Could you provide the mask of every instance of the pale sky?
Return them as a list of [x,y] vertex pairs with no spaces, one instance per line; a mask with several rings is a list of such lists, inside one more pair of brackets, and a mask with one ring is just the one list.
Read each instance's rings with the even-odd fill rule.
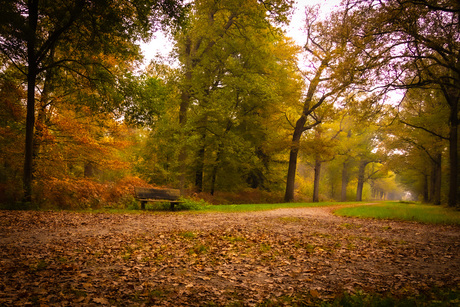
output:
[[[288,36],[293,37],[297,44],[302,46],[305,42],[302,32],[304,21],[304,10],[305,6],[319,4],[321,8],[322,13],[326,14],[334,9],[340,2],[340,0],[296,0],[296,9],[291,19],[290,25],[287,30]],[[141,46],[144,56],[145,56],[144,65],[148,64],[152,58],[157,57],[157,54],[167,57],[172,50],[172,45],[167,38],[164,33],[157,32],[151,42],[147,44],[142,43]]]

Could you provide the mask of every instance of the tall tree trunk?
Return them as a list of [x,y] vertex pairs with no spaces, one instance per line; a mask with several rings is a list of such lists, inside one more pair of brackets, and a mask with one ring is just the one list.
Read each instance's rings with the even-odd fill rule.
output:
[[315,202],[319,202],[319,190],[320,178],[321,166],[322,164],[320,160],[316,159],[315,161],[314,176],[314,181],[313,200],[311,201]]
[[305,127],[306,122],[309,115],[322,105],[327,96],[328,95],[324,95],[312,106],[313,97],[321,78],[322,73],[327,67],[330,60],[329,55],[321,61],[321,64],[312,80],[310,82],[304,103],[302,115],[300,117],[296,122],[294,129],[290,151],[288,171],[286,185],[286,189],[284,199],[285,202],[290,202],[294,201],[295,177],[296,173],[297,161],[300,144],[300,140],[303,132],[312,128],[321,123],[321,120],[315,119],[314,123]]
[[[450,173],[449,180],[449,185],[448,204],[450,207],[454,207],[458,206],[458,189],[459,191],[458,182],[458,125],[459,121],[458,116],[458,104],[460,99],[459,95],[455,95],[450,104],[450,121],[449,144]],[[457,88],[457,92],[459,91]]]
[[295,177],[296,175],[297,161],[300,144],[300,139],[302,134],[304,130],[304,126],[306,122],[306,116],[302,116],[297,120],[292,139],[289,160],[286,188],[284,200],[286,202],[290,202],[294,201]]
[[423,181],[424,179],[423,185],[423,189],[422,193],[423,197],[423,203],[429,203],[429,178],[428,174],[423,174]]
[[27,84],[27,104],[26,125],[25,148],[24,163],[23,186],[23,193],[24,191],[23,200],[25,202],[32,202],[32,196],[33,164],[33,154],[35,115],[35,91],[36,79],[38,71],[36,55],[36,33],[38,18],[38,1],[29,0],[28,4],[29,8],[29,12],[28,21],[29,31],[27,39],[27,55],[28,61]]
[[23,186],[24,192],[24,202],[32,202],[32,194],[33,166],[33,148],[34,140],[33,142],[35,119],[35,83],[36,77],[35,68],[29,66],[29,71],[27,76],[28,84],[27,104],[26,127],[25,149],[24,170]]
[[186,42],[185,59],[186,57],[185,66],[185,75],[184,73],[185,80],[184,85],[181,91],[181,96],[179,114],[179,124],[182,131],[181,138],[182,144],[180,145],[181,147],[179,154],[179,168],[180,186],[181,194],[184,194],[186,184],[187,158],[187,151],[185,139],[186,139],[186,133],[185,128],[187,121],[187,114],[190,103],[191,96],[190,94],[191,90],[192,68],[192,45],[190,37],[187,37]]
[[[203,180],[204,168],[205,148],[205,144],[203,143],[199,149],[196,163],[195,180],[195,191],[199,193],[203,191]],[[203,138],[204,140],[204,136],[203,134]]]
[[221,157],[223,150],[223,143],[220,143],[218,147],[218,148],[215,161],[212,169],[211,178],[211,183],[210,194],[213,195],[214,195],[215,191],[215,187],[218,169],[220,165]]
[[359,162],[358,177],[358,181],[357,188],[356,201],[362,201],[362,197],[364,184],[365,170],[365,168],[368,163],[367,161],[363,160]]
[[441,198],[442,178],[442,155],[443,154],[440,153],[436,154],[434,167],[433,182],[434,189],[433,190],[433,196],[432,203],[436,205],[440,205],[441,203]]
[[346,197],[347,192],[348,180],[348,172],[349,162],[347,161],[343,163],[342,174],[341,196],[341,201],[344,202],[346,201],[347,197]]

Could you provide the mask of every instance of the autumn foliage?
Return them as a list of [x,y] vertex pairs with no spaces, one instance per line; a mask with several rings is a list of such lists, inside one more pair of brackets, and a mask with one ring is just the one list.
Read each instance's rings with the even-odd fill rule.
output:
[[134,186],[148,186],[148,183],[137,177],[125,177],[116,182],[110,182],[100,183],[88,178],[66,178],[60,179],[54,178],[40,181],[42,188],[38,189],[37,198],[40,199],[40,205],[43,207],[56,207],[64,209],[89,209],[87,208],[97,209],[105,207],[127,207],[133,204],[134,200]]

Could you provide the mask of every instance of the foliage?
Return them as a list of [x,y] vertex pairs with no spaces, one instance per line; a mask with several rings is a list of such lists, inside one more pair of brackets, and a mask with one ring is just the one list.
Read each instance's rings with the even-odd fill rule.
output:
[[419,199],[425,202],[435,204],[446,203],[448,198],[447,193],[448,181],[446,176],[448,169],[446,163],[449,159],[447,150],[448,142],[448,107],[446,101],[438,91],[426,89],[411,89],[407,93],[400,106],[396,121],[387,130],[390,136],[386,142],[389,152],[389,167],[395,170],[401,181],[412,194],[414,199]]
[[[305,84],[305,94],[294,112],[287,113],[296,120],[291,120],[293,129],[290,147],[289,162],[284,201],[294,201],[294,196],[297,161],[302,137],[304,133],[332,118],[337,114],[335,107],[349,95],[359,92],[355,88],[373,88],[373,81],[370,76],[375,64],[362,54],[368,52],[359,47],[364,43],[360,40],[365,39],[359,34],[360,30],[358,25],[362,22],[361,14],[352,10],[349,2],[345,3],[344,7],[339,10],[331,12],[328,18],[324,20],[320,20],[317,7],[308,7],[305,12],[306,18],[305,30],[307,41],[304,47],[306,69],[304,73]],[[316,184],[313,199],[318,201],[318,184]],[[364,99],[364,105],[371,105],[372,100]]]
[[125,177],[115,182],[100,183],[88,178],[77,178],[65,177],[61,179],[51,177],[48,179],[41,179],[36,182],[40,187],[36,187],[37,195],[37,204],[43,209],[70,209],[75,210],[109,208],[135,208],[137,203],[134,199],[134,186],[149,186],[144,181],[136,177]]
[[[144,172],[153,181],[177,186],[192,187],[196,192],[236,191],[248,187],[266,189],[276,189],[281,181],[275,160],[280,150],[272,145],[280,140],[280,133],[272,127],[281,123],[278,105],[286,103],[299,93],[298,80],[295,70],[295,54],[297,49],[283,35],[280,29],[273,25],[283,21],[292,1],[271,1],[263,4],[255,1],[196,1],[188,17],[190,23],[175,34],[177,58],[181,61],[181,72],[167,71],[163,78],[164,85],[172,95],[156,95],[167,108],[149,116],[151,132],[148,138],[139,170]],[[156,77],[160,67],[152,67]],[[147,99],[147,103],[151,105],[155,103],[153,99]]]
[[[182,19],[180,7],[175,0],[158,1],[106,1],[102,2],[70,1],[56,1],[52,2],[42,1],[1,1],[1,6],[5,13],[0,25],[0,51],[7,67],[21,74],[23,79],[17,79],[17,84],[26,81],[27,87],[23,181],[23,200],[31,203],[33,194],[32,187],[35,169],[34,160],[36,154],[37,140],[40,136],[42,125],[46,125],[46,115],[56,100],[62,100],[70,92],[78,97],[79,105],[90,105],[95,109],[106,111],[113,110],[117,102],[116,77],[127,68],[123,63],[131,63],[139,58],[139,48],[135,41],[148,38],[150,33],[150,27],[155,25],[165,13],[172,18]],[[37,104],[38,89],[40,89],[40,99]],[[64,78],[56,78],[57,74]]]
[[[388,87],[410,90],[415,88],[434,92],[439,104],[446,104],[447,111],[439,122],[448,122],[448,145],[449,168],[447,203],[452,207],[458,206],[458,198],[460,194],[458,180],[458,139],[460,84],[460,76],[458,72],[460,54],[459,35],[460,16],[458,12],[458,1],[449,0],[438,3],[429,0],[415,1],[399,1],[391,0],[386,2],[376,1],[356,1],[357,6],[362,6],[369,22],[363,25],[363,32],[367,34],[372,42],[379,42],[383,48],[379,48],[380,52],[377,57],[385,59],[386,65],[382,67],[382,77]],[[411,126],[424,130],[426,127],[415,125]]]
[[425,223],[444,224],[460,224],[460,212],[453,209],[439,206],[415,204],[416,203],[404,203],[386,202],[386,203],[369,206],[370,205],[348,208],[343,208],[335,211],[336,214],[344,216],[352,216],[385,219],[394,219],[412,221],[416,221]]
[[[0,24],[0,203],[13,207],[21,198],[51,207],[81,208],[111,206],[138,207],[129,190],[109,198],[104,192],[125,178],[142,177],[142,184],[177,187],[210,203],[272,203],[280,201],[280,194],[285,185],[285,199],[311,200],[392,199],[407,195],[437,204],[452,202],[455,186],[456,128],[458,99],[456,66],[458,46],[451,43],[457,39],[458,16],[452,13],[452,0],[435,5],[429,1],[346,1],[322,19],[317,7],[306,7],[305,46],[299,48],[283,33],[282,26],[287,24],[293,5],[291,0],[250,1],[236,0],[199,0],[182,7],[182,1],[169,0],[109,1],[97,2],[59,0],[54,2],[28,1],[1,1],[6,16]],[[164,30],[170,30],[176,46],[172,55],[178,62],[173,65],[159,57],[142,70],[136,70],[140,56],[138,42],[147,40],[161,25]],[[405,89],[405,95],[395,112],[385,102],[389,88]],[[27,187],[32,181],[35,195],[31,197]]]
[[21,102],[25,95],[21,86],[15,82],[15,74],[11,71],[7,71],[0,77],[0,203],[13,203],[20,198],[22,194],[21,175],[24,135],[23,135],[25,119],[25,111],[22,106]]

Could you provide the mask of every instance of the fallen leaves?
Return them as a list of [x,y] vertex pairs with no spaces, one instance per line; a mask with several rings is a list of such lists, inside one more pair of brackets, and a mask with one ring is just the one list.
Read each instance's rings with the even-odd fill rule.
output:
[[328,300],[345,291],[353,293],[359,290],[400,294],[425,291],[433,286],[457,288],[460,282],[459,271],[459,229],[406,223],[394,223],[383,231],[383,222],[354,220],[334,217],[318,219],[306,216],[293,215],[280,218],[269,214],[157,215],[133,215],[87,214],[44,212],[14,212],[0,211],[0,224],[8,226],[0,228],[0,305],[47,304],[92,305],[202,305],[206,303],[221,305],[239,302],[245,305],[253,305],[269,300],[273,301],[304,296],[307,303],[310,299]]

